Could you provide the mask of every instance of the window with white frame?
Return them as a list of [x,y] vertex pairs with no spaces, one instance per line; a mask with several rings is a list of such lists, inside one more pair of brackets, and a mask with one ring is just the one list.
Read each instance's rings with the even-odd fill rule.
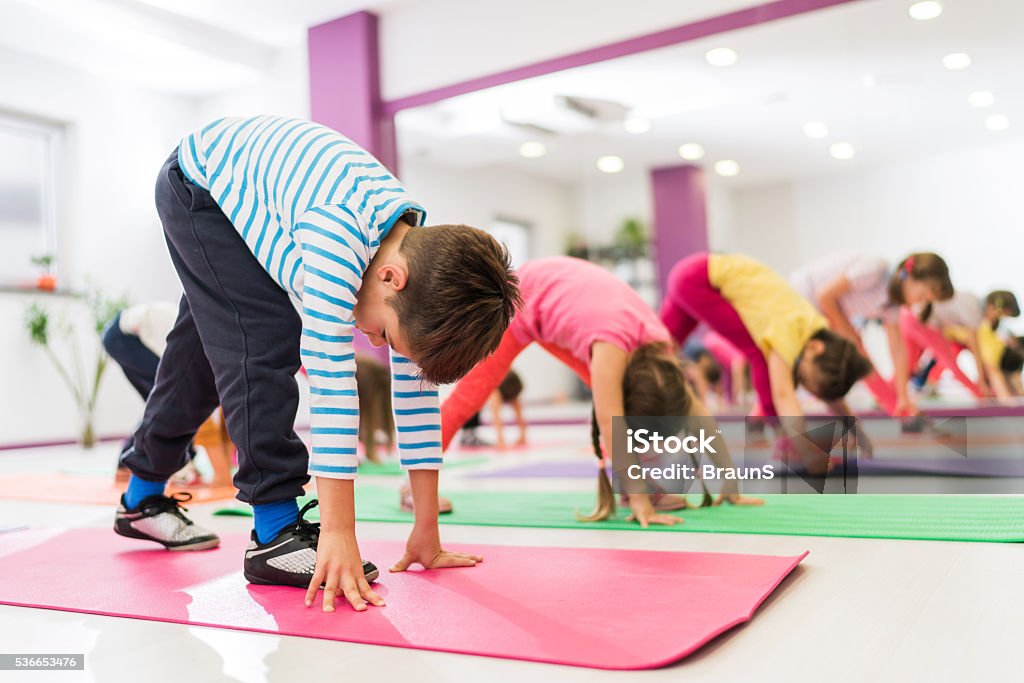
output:
[[32,263],[33,258],[49,256],[55,260],[49,268],[52,273],[56,269],[57,235],[55,216],[55,154],[61,130],[58,126],[41,123],[29,119],[0,114],[0,284],[21,285],[33,283],[43,268]]

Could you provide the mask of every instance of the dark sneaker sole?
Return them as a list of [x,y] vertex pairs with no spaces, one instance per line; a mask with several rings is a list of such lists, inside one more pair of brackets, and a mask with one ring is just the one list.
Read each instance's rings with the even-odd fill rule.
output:
[[220,541],[219,537],[201,539],[193,542],[178,544],[169,544],[147,535],[129,528],[126,530],[115,524],[113,528],[118,535],[129,538],[153,542],[158,544],[170,551],[193,551],[211,549],[220,545]]

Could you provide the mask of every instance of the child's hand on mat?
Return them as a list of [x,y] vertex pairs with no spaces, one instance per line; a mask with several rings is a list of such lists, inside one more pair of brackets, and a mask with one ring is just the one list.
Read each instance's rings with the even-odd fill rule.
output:
[[732,505],[743,506],[755,506],[764,505],[764,499],[743,496],[737,492],[732,493],[723,493],[718,496],[712,505],[717,506],[727,503]]
[[630,522],[635,521],[640,524],[642,528],[647,528],[650,524],[663,525],[672,525],[684,522],[681,518],[671,515],[657,512],[651,503],[650,496],[645,494],[631,494],[629,497],[629,504],[632,511],[625,521]]
[[414,564],[419,564],[427,569],[474,566],[483,560],[483,556],[467,553],[446,551],[441,546],[438,529],[435,524],[432,530],[420,531],[415,526],[408,540],[405,554],[395,565],[390,568],[390,572],[400,572],[404,571]]
[[324,585],[323,604],[323,612],[333,612],[335,597],[340,593],[356,611],[366,611],[368,602],[376,606],[385,606],[385,600],[372,590],[364,575],[354,531],[327,531],[321,530],[317,547],[316,567],[305,597],[305,603],[307,607],[311,606],[321,585]]

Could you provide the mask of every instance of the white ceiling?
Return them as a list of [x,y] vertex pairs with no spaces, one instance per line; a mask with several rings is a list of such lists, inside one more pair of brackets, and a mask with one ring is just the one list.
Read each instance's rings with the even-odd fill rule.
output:
[[[540,15],[551,13],[543,0],[419,0],[0,0],[0,46],[59,62],[102,77],[187,96],[209,96],[255,82],[270,72],[279,50],[303,45],[309,27],[364,9],[380,14],[384,27],[395,27],[398,38],[383,30],[381,40],[402,40],[383,56],[392,81],[402,81],[423,64],[416,51],[429,48],[436,74],[457,71],[462,62],[443,61],[448,52],[425,41],[407,41],[407,34],[438,36],[440,46],[466,39],[463,27],[469,13],[480,23],[491,17],[519,20],[518,31],[503,37],[510,42],[489,63],[515,62],[531,46],[547,49],[567,44],[564,36],[550,32],[542,38],[532,28]],[[672,22],[675,16],[713,16],[761,0],[701,0],[699,6],[666,14],[666,0],[644,0],[648,3],[630,15],[638,27]],[[588,27],[573,34],[572,39],[587,46],[611,26],[620,26],[621,9],[592,17]],[[575,6],[567,0],[556,0],[563,14]],[[521,35],[529,35],[535,40],[527,44]]]
[[363,9],[378,9],[395,4],[395,0],[301,0],[289,2],[281,0],[3,0],[0,4],[0,45],[59,62],[94,74],[148,88],[192,96],[210,95],[254,82],[268,72],[279,49],[303,43],[308,27]]
[[302,40],[308,28],[361,10],[376,10],[396,4],[398,0],[128,0],[157,7],[272,45],[283,46]]
[[[1024,59],[1024,4],[1018,0],[944,0],[941,17],[922,23],[907,16],[911,0],[867,0],[677,46],[492,89],[400,114],[398,124],[401,153],[459,167],[505,166],[568,182],[596,172],[595,159],[610,153],[624,158],[628,172],[684,162],[675,152],[682,142],[700,142],[707,150],[706,165],[720,159],[735,159],[743,170],[730,184],[757,184],[936,153],[951,146],[993,143],[1024,131],[1024,82],[1018,70]],[[564,95],[610,100],[651,118],[652,131],[638,135],[625,132],[620,122],[572,124],[551,115],[551,99]],[[510,112],[564,130],[556,135],[535,134],[501,122]],[[739,61],[731,67],[711,67],[703,57],[708,48],[726,46],[738,51]],[[942,67],[942,56],[966,51],[974,60],[968,69],[953,72]],[[542,159],[524,159],[517,154],[520,142],[541,140],[549,151]],[[967,95],[976,89],[995,92],[995,105],[983,110],[968,105]],[[855,146],[856,158],[840,162],[829,155],[830,144],[845,141]],[[1011,129],[995,134],[984,126],[985,117],[995,112],[1009,116]],[[801,130],[807,121],[823,121],[830,130],[826,139],[808,139]]]

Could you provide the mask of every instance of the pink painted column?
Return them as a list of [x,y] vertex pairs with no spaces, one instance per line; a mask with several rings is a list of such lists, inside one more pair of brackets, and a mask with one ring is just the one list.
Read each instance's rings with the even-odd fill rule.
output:
[[397,160],[393,121],[391,115],[384,115],[380,93],[378,33],[378,17],[366,11],[353,14],[310,28],[308,34],[310,90],[312,119],[343,133],[374,155],[393,172],[397,172]]
[[687,255],[708,250],[708,241],[705,186],[703,171],[700,167],[693,165],[681,165],[656,169],[651,172],[654,207],[654,253],[659,289],[663,293],[669,272],[676,263]]
[[[313,120],[344,134],[375,156],[393,173],[397,173],[397,155],[392,115],[382,115],[379,72],[378,17],[370,12],[358,12],[308,29],[308,40],[311,116]],[[387,363],[387,346],[373,348],[366,337],[357,331],[355,335],[355,347],[358,352],[369,353]]]

